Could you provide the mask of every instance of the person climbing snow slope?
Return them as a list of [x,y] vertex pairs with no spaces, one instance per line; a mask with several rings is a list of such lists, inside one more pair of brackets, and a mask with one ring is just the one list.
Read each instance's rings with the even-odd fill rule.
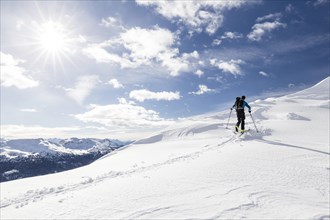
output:
[[[245,116],[244,107],[246,107],[249,109],[249,113],[251,113],[251,108],[245,100],[246,97],[244,96],[240,97],[242,98],[238,97],[237,97],[235,102],[231,109],[231,111],[234,107],[236,110],[237,116],[237,120],[238,120],[235,127],[235,131],[237,132],[239,131],[243,133],[244,131],[245,133]],[[240,125],[241,125],[241,129],[239,130]]]

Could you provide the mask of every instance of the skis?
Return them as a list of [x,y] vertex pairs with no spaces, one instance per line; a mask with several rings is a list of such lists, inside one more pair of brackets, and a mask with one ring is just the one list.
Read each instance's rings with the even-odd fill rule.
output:
[[251,130],[249,129],[247,129],[243,131],[241,130],[237,131],[239,132],[233,131],[234,133],[235,134],[239,136],[239,137],[246,133],[247,132]]

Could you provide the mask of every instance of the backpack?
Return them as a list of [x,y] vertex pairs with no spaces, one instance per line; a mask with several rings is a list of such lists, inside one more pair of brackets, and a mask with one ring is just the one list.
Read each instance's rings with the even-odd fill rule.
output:
[[236,101],[235,106],[236,110],[243,109],[244,109],[243,105],[244,107],[244,100],[240,98],[236,98]]

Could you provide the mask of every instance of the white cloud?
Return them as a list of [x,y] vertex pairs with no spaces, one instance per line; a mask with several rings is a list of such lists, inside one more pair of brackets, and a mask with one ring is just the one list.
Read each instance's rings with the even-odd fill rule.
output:
[[268,73],[261,71],[260,70],[259,74],[265,77],[269,77],[270,75]]
[[156,101],[163,100],[170,101],[175,100],[179,100],[180,98],[180,94],[177,90],[177,92],[165,92],[167,91],[159,92],[154,92],[144,89],[140,90],[135,90],[130,92],[129,97],[136,100],[140,102],[142,102],[146,100],[158,100]]
[[102,18],[102,20],[100,24],[101,26],[110,27],[115,26],[116,22],[117,24],[117,19],[113,17],[108,17],[106,18]]
[[82,35],[81,35],[77,36],[77,37],[72,39],[73,44],[75,42],[82,43],[86,43],[87,41],[86,37]]
[[12,55],[3,53],[4,52],[0,52],[1,68],[1,86],[8,87],[14,86],[18,88],[19,89],[25,89],[39,86],[39,82],[35,80],[31,77],[27,75],[27,70],[19,65],[20,63],[24,63],[26,61],[19,59],[15,59]]
[[108,28],[115,27],[122,28],[120,29],[125,29],[122,25],[120,20],[114,17],[112,17],[110,16],[106,18],[102,18],[100,25]]
[[91,110],[82,114],[75,115],[75,119],[76,118],[86,123],[97,123],[109,127],[117,127],[132,128],[141,127],[139,128],[148,127],[157,127],[166,126],[173,123],[173,120],[161,118],[158,112],[151,110],[149,110],[137,105],[126,103],[121,103],[119,104],[107,105],[103,106],[99,105],[92,105]]
[[252,28],[252,30],[247,36],[250,40],[255,41],[261,41],[263,36],[272,31],[273,30],[280,28],[285,28],[287,25],[278,21],[273,21],[275,22],[269,22],[259,23],[255,24]]
[[[196,24],[198,25],[201,26],[205,25],[203,23],[207,21],[207,23],[205,29],[206,32],[211,35],[215,33],[222,25],[224,19],[223,15],[218,14],[216,13],[204,11],[201,10],[199,13],[199,18],[202,20]],[[199,23],[201,24],[198,24]]]
[[30,108],[26,108],[24,109],[20,109],[20,111],[25,112],[30,112],[33,113],[38,111],[35,109]]
[[310,35],[298,36],[293,39],[288,39],[280,41],[277,41],[276,44],[271,44],[269,48],[272,51],[282,54],[288,53],[294,51],[301,51],[321,45],[329,42],[329,39],[330,35],[328,34],[324,34],[320,35]]
[[190,94],[201,95],[207,93],[215,92],[215,91],[214,89],[210,89],[205,85],[199,85],[199,90],[196,92],[190,92]]
[[214,39],[212,43],[212,45],[217,45],[217,46],[221,44],[222,42],[222,40],[218,39]]
[[[117,127],[119,126],[108,127],[100,125],[86,125],[81,127],[77,126],[67,127],[46,127],[38,125],[18,125],[9,124],[0,126],[1,134],[1,138],[11,139],[15,139],[20,138],[24,139],[29,138],[70,138],[74,137],[85,138],[109,138],[109,134],[110,136],[122,140],[135,140],[140,139],[143,137],[149,136],[154,134],[157,128],[161,129],[163,126],[154,127],[156,126],[151,126],[137,129],[125,127]],[[164,124],[168,125],[174,121],[168,120]]]
[[189,62],[183,58],[177,57],[178,51],[178,50],[174,51],[169,51],[165,53],[161,54],[158,55],[158,58],[161,62],[161,66],[165,67],[169,72],[170,75],[173,76],[177,76],[182,72],[187,72],[189,69]]
[[72,137],[72,132],[77,132],[76,134],[80,132],[82,128],[76,127],[45,127],[37,125],[28,126],[24,125],[1,125],[1,136],[7,138],[44,138],[65,137]]
[[127,104],[134,105],[137,104],[133,101],[128,101],[124,98],[117,98],[120,105],[121,104]]
[[243,35],[239,33],[235,32],[225,32],[223,36],[221,36],[221,39],[236,39],[243,38]]
[[87,56],[91,58],[96,60],[96,62],[101,63],[116,63],[120,64],[122,68],[135,68],[139,66],[139,64],[137,63],[135,63],[124,57],[121,57],[118,55],[107,52],[105,49],[97,45],[91,45],[86,48],[83,49],[83,53]]
[[290,12],[294,11],[294,6],[292,4],[288,4],[285,9],[285,12],[291,13]]
[[149,63],[151,59],[157,59],[159,54],[164,54],[162,53],[171,54],[172,57],[178,53],[177,49],[171,48],[175,41],[175,35],[171,31],[157,27],[153,29],[144,29],[136,27],[138,28],[133,28],[121,34],[120,36],[123,45],[126,49],[130,51],[129,58],[133,61],[140,64],[140,65],[144,63]]
[[226,32],[219,38],[221,39],[214,39],[212,43],[212,45],[216,45],[216,46],[220,45],[223,41],[223,40],[228,39],[236,39],[243,38],[243,35],[241,33],[235,32]]
[[112,79],[107,83],[117,89],[122,88],[124,88],[124,86],[116,79]]
[[198,76],[199,77],[200,77],[205,74],[204,73],[203,71],[198,69],[194,74]]
[[21,28],[25,25],[25,21],[21,20],[18,20],[16,23],[16,28],[17,30],[21,30]]
[[191,52],[193,53],[183,53],[182,57],[186,60],[190,59],[194,59],[192,58],[197,59],[199,58],[199,53],[196,51]]
[[77,103],[82,104],[85,99],[91,92],[95,87],[98,82],[98,76],[94,75],[90,75],[92,76],[82,76],[79,78],[75,84],[76,85],[72,88],[65,89],[69,97],[70,97],[76,101]]
[[[145,65],[151,65],[158,63],[168,71],[170,75],[175,76],[179,75],[182,72],[187,72],[189,69],[191,59],[197,59],[199,55],[197,51],[193,51],[192,53],[184,53],[181,57],[178,48],[173,47],[177,40],[177,36],[169,30],[156,27],[152,29],[145,29],[136,27],[125,31],[116,38],[109,40],[98,45],[91,45],[83,50],[83,53],[89,57],[94,59],[98,62],[103,63],[117,63],[123,68],[136,68]],[[117,51],[113,53],[109,52],[105,49]]]
[[190,32],[200,32],[204,30],[210,35],[215,33],[222,25],[224,18],[223,11],[241,7],[246,4],[253,4],[258,1],[247,1],[243,0],[237,1],[200,1],[196,0],[186,1],[168,1],[148,0],[150,1],[142,0],[136,0],[137,4],[148,7],[154,8],[156,12],[164,17],[169,20],[177,23],[182,24],[188,27]]
[[314,2],[314,6],[317,6],[329,3],[329,0],[316,0],[318,1]]
[[227,82],[225,78],[222,76],[216,75],[218,76],[213,76],[206,78],[209,80],[220,82],[220,83],[225,84]]
[[[272,13],[274,14],[270,14],[262,17],[258,17],[256,20],[256,22],[260,23],[261,22],[268,20],[274,21],[275,19],[275,21],[280,19],[282,17],[282,13]],[[286,8],[289,7],[288,5]]]
[[244,64],[245,63],[244,61],[239,59],[235,60],[231,59],[230,61],[226,61],[220,60],[219,61],[216,59],[211,59],[210,62],[213,66],[217,67],[224,72],[227,72],[232,74],[235,76],[239,75],[243,75],[242,70],[241,72],[240,64]]

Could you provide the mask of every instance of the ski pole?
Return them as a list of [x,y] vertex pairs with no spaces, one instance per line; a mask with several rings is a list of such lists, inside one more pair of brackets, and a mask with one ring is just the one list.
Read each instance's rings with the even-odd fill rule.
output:
[[231,109],[227,123],[226,128],[227,130],[229,122],[229,121],[231,117],[232,109],[231,107]]
[[254,120],[252,116],[251,112],[249,112],[253,122],[256,130],[257,132],[258,134],[259,132],[257,128]]

